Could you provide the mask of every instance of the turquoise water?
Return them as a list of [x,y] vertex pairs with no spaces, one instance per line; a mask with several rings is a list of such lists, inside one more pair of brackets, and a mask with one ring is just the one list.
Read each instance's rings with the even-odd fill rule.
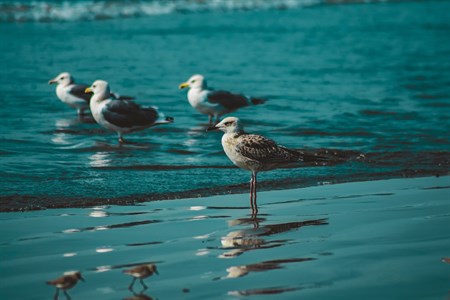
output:
[[[449,1],[425,2],[378,3],[363,5],[321,5],[282,10],[272,9],[242,11],[213,9],[197,12],[174,12],[156,15],[91,21],[79,20],[39,22],[4,22],[0,24],[1,53],[0,88],[2,92],[0,149],[2,202],[11,205],[22,198],[18,206],[50,206],[54,203],[73,203],[81,198],[86,202],[101,204],[107,201],[130,202],[134,199],[161,198],[172,192],[174,197],[188,191],[201,189],[191,193],[204,195],[246,190],[249,174],[235,169],[222,152],[219,133],[205,133],[207,117],[198,113],[188,104],[185,93],[176,87],[194,73],[203,73],[211,86],[268,98],[266,105],[242,109],[232,114],[242,119],[248,131],[263,134],[286,146],[297,148],[334,148],[367,153],[368,160],[333,167],[301,168],[269,172],[260,175],[261,189],[311,185],[319,183],[399,176],[444,174],[448,171],[450,70],[450,37]],[[78,120],[74,111],[59,101],[47,81],[63,71],[70,71],[80,83],[90,83],[96,79],[107,79],[113,88],[123,94],[135,96],[140,104],[158,106],[166,115],[175,117],[175,123],[129,135],[128,139],[136,144],[118,147],[115,134],[106,131],[91,120]]]
[[[80,270],[86,280],[77,284],[69,293],[74,299],[362,299],[444,299],[448,296],[450,265],[440,260],[449,256],[449,176],[437,178],[399,179],[341,184],[282,191],[261,192],[259,196],[260,214],[257,219],[250,219],[246,195],[215,196],[198,199],[150,202],[137,206],[102,206],[78,209],[74,208],[0,214],[1,252],[0,271],[0,294],[3,299],[52,299],[54,288],[46,285],[45,281],[55,278],[70,270]],[[150,287],[139,298],[126,289],[132,280],[121,272],[132,265],[151,262],[158,266],[159,274],[144,281]],[[137,283],[134,289],[137,295],[142,291]]]

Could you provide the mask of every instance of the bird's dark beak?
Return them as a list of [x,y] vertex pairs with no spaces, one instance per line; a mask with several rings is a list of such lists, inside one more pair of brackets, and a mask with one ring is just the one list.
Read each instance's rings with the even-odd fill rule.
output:
[[206,130],[207,132],[212,131],[216,131],[220,129],[216,126],[214,124],[213,126],[209,126]]
[[85,279],[84,278],[80,276],[79,279],[84,282],[85,282]]

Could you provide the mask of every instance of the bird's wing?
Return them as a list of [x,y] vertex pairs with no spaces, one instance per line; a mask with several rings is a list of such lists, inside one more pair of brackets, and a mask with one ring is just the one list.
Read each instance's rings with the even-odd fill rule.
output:
[[112,99],[121,100],[134,100],[135,98],[135,97],[123,95],[117,94],[119,93],[112,92],[111,91],[110,96]]
[[68,91],[71,95],[84,100],[85,100],[88,104],[93,93],[85,93],[85,89],[89,86],[80,84],[81,85],[76,84],[72,86],[69,91]]
[[158,113],[156,109],[152,108],[142,108],[137,104],[131,101],[123,100],[124,101],[116,100],[112,100],[106,104],[102,111],[105,119],[109,122],[117,126],[122,127],[130,128],[132,127],[149,126],[155,122],[158,117]]
[[249,101],[247,97],[243,95],[238,94],[234,94],[230,92],[226,91],[210,91],[207,96],[208,100],[210,103],[219,104],[229,110],[235,110],[239,108],[244,107],[249,105]]
[[263,163],[284,163],[293,162],[301,160],[299,153],[293,150],[288,149],[282,146],[277,145],[274,141],[259,135],[246,134],[239,137],[240,141],[236,147],[236,151],[242,155],[250,159]]

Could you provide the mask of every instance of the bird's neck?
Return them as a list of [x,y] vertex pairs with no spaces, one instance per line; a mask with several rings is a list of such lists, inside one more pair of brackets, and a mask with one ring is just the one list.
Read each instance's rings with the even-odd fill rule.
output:
[[245,133],[243,129],[236,129],[230,132],[227,132],[226,134],[233,137],[234,138],[236,138],[244,134],[245,134]]
[[110,94],[109,91],[104,91],[106,92],[94,94],[91,98],[91,102],[100,102],[109,98],[110,98]]

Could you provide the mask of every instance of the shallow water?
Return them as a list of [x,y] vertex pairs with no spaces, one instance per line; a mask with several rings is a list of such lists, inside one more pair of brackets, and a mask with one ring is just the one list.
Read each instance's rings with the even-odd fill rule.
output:
[[[175,12],[147,17],[114,18],[110,20],[60,22],[58,18],[49,22],[2,22],[0,33],[2,58],[0,72],[0,88],[2,92],[0,150],[2,203],[11,208],[21,195],[26,200],[16,206],[23,209],[31,198],[40,206],[51,206],[58,199],[69,204],[83,196],[90,203],[106,203],[108,199],[142,196],[160,198],[171,192],[180,193],[200,189],[202,195],[233,191],[233,185],[243,192],[250,175],[235,169],[222,152],[219,133],[205,133],[207,117],[194,111],[187,102],[185,92],[176,88],[193,73],[205,73],[211,86],[268,98],[266,105],[242,109],[232,114],[242,119],[248,131],[263,134],[293,148],[332,148],[364,152],[370,159],[331,167],[298,168],[268,172],[260,175],[261,189],[314,185],[320,183],[402,176],[447,174],[449,165],[448,113],[450,89],[450,22],[447,13],[450,3],[443,1],[428,1],[355,5],[327,5],[281,10],[226,11],[211,9],[195,13]],[[70,71],[79,82],[89,83],[98,78],[108,80],[115,91],[137,97],[138,103],[157,106],[167,115],[175,117],[175,123],[129,135],[132,144],[118,147],[115,134],[105,131],[90,119],[78,120],[74,112],[56,98],[54,88],[46,82],[62,71]]]
[[[352,183],[279,191],[262,192],[259,196],[260,214],[256,220],[250,218],[246,195],[215,196],[197,199],[151,202],[136,206],[103,206],[79,209],[57,209],[18,213],[0,213],[1,254],[0,269],[1,296],[5,299],[50,299],[54,292],[53,288],[45,285],[45,281],[58,277],[65,271],[80,270],[86,280],[68,292],[75,299],[132,299],[133,295],[127,288],[132,280],[121,271],[136,264],[153,262],[157,265],[160,273],[144,281],[149,287],[139,299],[221,299],[234,299],[246,296],[269,299],[308,299],[339,299],[359,298],[370,299],[444,299],[448,294],[450,265],[440,260],[449,256],[448,242],[450,238],[448,228],[450,217],[448,206],[450,176],[437,178],[401,179]],[[136,294],[141,293],[142,287],[137,283],[134,288]]]

